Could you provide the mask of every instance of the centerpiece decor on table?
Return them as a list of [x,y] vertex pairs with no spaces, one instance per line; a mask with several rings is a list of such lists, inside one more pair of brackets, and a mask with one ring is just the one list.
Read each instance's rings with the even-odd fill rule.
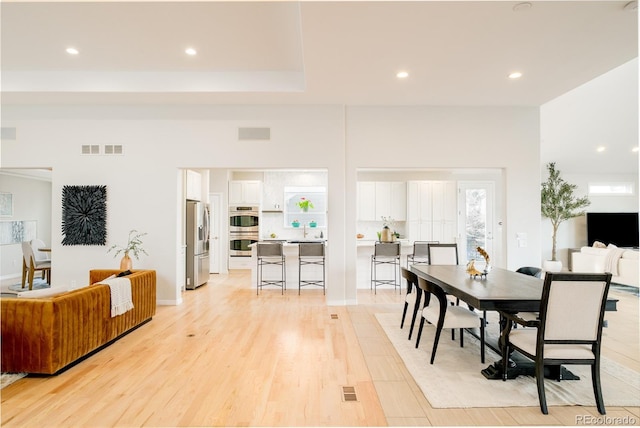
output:
[[308,212],[309,208],[313,209],[314,207],[313,203],[309,200],[304,197],[301,197],[301,200],[296,203],[303,212]]
[[124,251],[124,255],[119,265],[121,270],[128,270],[132,269],[132,260],[129,254],[131,253],[138,261],[141,253],[148,255],[142,246],[142,242],[141,238],[148,233],[141,233],[136,230],[130,230],[127,244],[123,246],[116,244],[110,247],[107,252],[112,252],[110,251],[115,250],[114,258]]
[[478,276],[482,278],[487,276],[487,275],[492,269],[490,262],[490,258],[487,252],[482,248],[479,245],[476,249],[478,253],[484,257],[485,261],[485,267],[483,271],[480,271],[474,267],[475,260],[469,261],[466,266],[466,271],[470,276],[474,278]]

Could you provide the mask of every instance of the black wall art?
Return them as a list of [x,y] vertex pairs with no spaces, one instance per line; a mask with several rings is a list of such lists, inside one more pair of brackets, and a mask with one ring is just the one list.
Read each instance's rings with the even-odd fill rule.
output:
[[63,245],[106,245],[106,186],[63,186],[62,193],[62,223]]

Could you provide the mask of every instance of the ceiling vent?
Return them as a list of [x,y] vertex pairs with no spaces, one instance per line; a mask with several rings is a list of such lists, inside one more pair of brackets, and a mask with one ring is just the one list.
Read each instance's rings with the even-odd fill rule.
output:
[[105,145],[104,148],[104,153],[108,155],[122,155],[123,153],[123,146],[121,145]]
[[270,128],[266,127],[239,127],[238,130],[238,139],[242,141],[243,140],[259,140],[266,141],[270,140]]
[[1,127],[1,139],[4,140],[16,140],[16,128],[14,127]]
[[81,148],[81,154],[86,155],[95,155],[100,154],[100,149],[99,145],[82,145]]

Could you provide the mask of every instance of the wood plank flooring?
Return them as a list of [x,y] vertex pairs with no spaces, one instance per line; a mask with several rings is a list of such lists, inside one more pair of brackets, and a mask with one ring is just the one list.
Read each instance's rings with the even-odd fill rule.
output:
[[[249,271],[235,271],[228,275],[212,275],[208,285],[184,293],[184,303],[179,306],[161,306],[152,321],[63,373],[53,377],[27,377],[1,390],[0,424],[4,427],[47,426],[66,427],[95,426],[387,426],[518,425],[576,425],[576,415],[599,415],[594,407],[551,407],[549,416],[542,415],[537,407],[496,409],[432,409],[374,318],[377,312],[397,312],[400,319],[402,296],[390,290],[358,291],[358,306],[326,307],[321,290],[309,288],[298,297],[297,290],[289,290],[283,297],[278,290],[264,290],[258,297],[250,284]],[[608,314],[603,354],[640,372],[640,354],[638,336],[638,297],[618,292],[619,312]],[[632,418],[640,424],[639,408],[608,408],[608,415]],[[355,386],[358,402],[344,402],[342,386]]]

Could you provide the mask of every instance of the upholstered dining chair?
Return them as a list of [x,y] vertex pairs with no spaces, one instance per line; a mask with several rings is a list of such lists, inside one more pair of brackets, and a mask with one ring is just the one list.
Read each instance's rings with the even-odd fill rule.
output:
[[428,243],[427,249],[429,264],[434,265],[459,265],[458,250],[457,243]]
[[436,331],[430,360],[430,364],[433,364],[441,332],[444,329],[460,329],[460,345],[462,348],[464,344],[463,337],[463,330],[469,328],[479,328],[480,332],[481,363],[485,362],[484,320],[475,311],[459,306],[453,306],[449,304],[446,293],[438,286],[418,276],[418,287],[423,291],[424,297],[424,304],[415,347],[418,348],[420,342],[425,320],[436,327]]
[[597,274],[571,273],[547,273],[545,277],[540,307],[539,320],[525,320],[515,314],[500,312],[507,322],[514,322],[531,328],[512,330],[506,329],[502,351],[503,381],[507,381],[510,352],[514,350],[535,361],[535,373],[540,407],[543,414],[548,414],[544,385],[544,366],[555,366],[573,364],[591,366],[591,374],[595,400],[600,414],[605,414],[605,408],[601,390],[600,371],[600,360],[603,322],[606,302],[611,279],[611,273]]
[[[536,267],[524,266],[526,267],[521,267],[516,270],[517,273],[521,273],[526,275],[533,276],[537,278],[541,278],[542,274],[542,269]],[[538,312],[521,312],[517,315],[521,318],[527,320],[534,320],[538,318]]]
[[406,268],[402,267],[401,272],[402,277],[406,280],[407,286],[407,291],[405,298],[404,306],[400,328],[403,328],[408,308],[411,306],[412,310],[412,316],[408,339],[411,339],[417,315],[419,311],[422,294],[422,290],[418,286],[418,282],[417,275]]
[[46,248],[46,244],[41,239],[35,238],[37,239],[32,239],[30,243],[33,251],[36,262],[43,261],[50,261],[50,253],[45,251],[40,251],[41,248]]
[[23,241],[22,244],[23,259],[22,282],[22,288],[25,288],[25,282],[28,281],[30,291],[33,287],[34,273],[37,271],[41,271],[43,277],[49,284],[50,280],[51,262],[47,260],[45,261],[36,261],[32,247],[30,242]]
[[428,244],[436,244],[440,241],[414,241],[413,248],[413,252],[407,255],[407,268],[409,268],[410,264],[419,263],[428,263],[429,259],[428,256]]

